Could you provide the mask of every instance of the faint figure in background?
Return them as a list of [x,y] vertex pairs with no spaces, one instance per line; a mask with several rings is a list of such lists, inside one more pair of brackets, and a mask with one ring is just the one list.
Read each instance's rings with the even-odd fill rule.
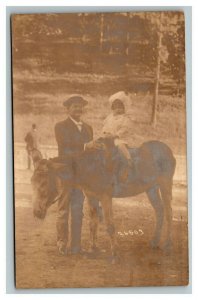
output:
[[24,139],[26,143],[27,159],[27,169],[31,170],[32,150],[38,150],[39,146],[39,141],[37,128],[36,124],[32,124],[32,128],[26,135]]

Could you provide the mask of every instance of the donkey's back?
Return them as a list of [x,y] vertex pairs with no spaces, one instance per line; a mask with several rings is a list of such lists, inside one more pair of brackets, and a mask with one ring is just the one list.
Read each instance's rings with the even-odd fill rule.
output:
[[[158,184],[159,178],[165,177],[170,180],[172,180],[175,171],[176,161],[171,150],[165,143],[158,141],[150,141],[144,143],[138,148],[129,149],[133,162],[133,167],[129,169],[128,177],[126,181],[122,182],[120,179],[119,172],[115,175],[115,182],[113,196],[116,197],[127,197],[136,195],[140,193],[144,192],[154,185]],[[119,167],[122,168],[122,163]]]

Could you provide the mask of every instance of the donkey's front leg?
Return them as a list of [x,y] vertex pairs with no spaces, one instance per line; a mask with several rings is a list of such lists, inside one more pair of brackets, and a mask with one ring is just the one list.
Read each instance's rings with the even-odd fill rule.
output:
[[94,198],[89,197],[88,200],[89,207],[90,223],[89,222],[90,230],[90,247],[92,252],[95,252],[97,249],[97,244],[96,246],[97,241],[97,237],[98,223],[98,206],[99,208],[98,200],[97,200]]
[[113,218],[112,202],[112,198],[109,195],[105,194],[101,197],[101,204],[103,209],[105,224],[106,222],[107,232],[110,238],[111,247],[112,259],[112,263],[114,263],[116,259],[116,243],[115,232],[115,228]]

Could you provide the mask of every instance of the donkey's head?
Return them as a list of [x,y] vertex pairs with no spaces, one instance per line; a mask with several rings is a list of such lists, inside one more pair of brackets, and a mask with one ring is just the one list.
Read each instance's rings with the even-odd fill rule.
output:
[[44,219],[46,215],[47,211],[47,210],[54,202],[54,200],[57,195],[56,181],[56,177],[53,172],[52,169],[52,164],[50,160],[44,159],[42,159],[38,161],[33,174],[31,181],[33,192],[33,215],[41,219]]
[[49,171],[48,167],[47,160],[43,159],[37,163],[37,166],[34,171],[31,181],[33,193],[33,215],[41,219],[44,219],[46,215],[47,209],[49,206]]

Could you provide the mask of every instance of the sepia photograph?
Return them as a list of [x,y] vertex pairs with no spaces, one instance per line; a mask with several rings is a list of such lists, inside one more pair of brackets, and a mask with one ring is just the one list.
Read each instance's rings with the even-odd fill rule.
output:
[[14,194],[15,285],[17,289],[133,287],[166,286],[187,286],[189,281],[188,228],[188,201],[186,113],[185,18],[183,11],[147,11],[135,12],[124,12],[15,14],[11,15],[12,87],[13,112]]

